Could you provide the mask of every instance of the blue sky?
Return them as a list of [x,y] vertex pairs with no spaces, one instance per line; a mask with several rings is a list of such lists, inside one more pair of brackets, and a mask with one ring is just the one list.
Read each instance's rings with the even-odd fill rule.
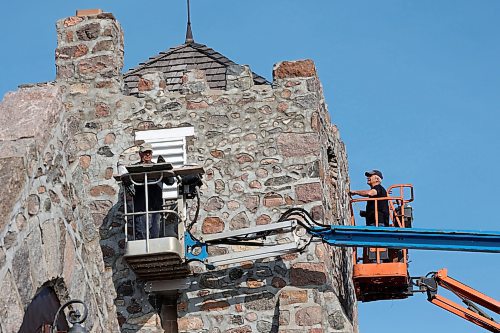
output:
[[[194,40],[213,48],[238,63],[251,65],[252,70],[270,79],[273,64],[279,61],[309,58],[315,61],[333,121],[339,128],[348,152],[352,188],[366,188],[363,171],[378,168],[384,172],[384,184],[413,183],[415,187],[415,227],[432,228],[499,230],[500,210],[497,178],[500,164],[500,41],[500,1],[496,0],[400,0],[314,1],[280,0],[269,1],[191,0]],[[76,9],[99,8],[113,13],[123,26],[125,33],[125,70],[164,50],[183,43],[185,32],[185,0],[139,2],[126,0],[106,1],[52,0],[48,1],[12,1],[2,4],[4,16],[0,22],[2,51],[0,55],[1,72],[0,95],[16,89],[19,84],[54,80],[54,51],[56,44],[55,23],[57,19],[73,15]],[[360,332],[365,333],[414,333],[442,331],[460,333],[484,331],[428,303],[422,294],[407,300],[359,304]],[[500,274],[498,255],[412,251],[410,271],[416,277],[446,266],[452,276],[498,299],[500,288],[496,280]]]

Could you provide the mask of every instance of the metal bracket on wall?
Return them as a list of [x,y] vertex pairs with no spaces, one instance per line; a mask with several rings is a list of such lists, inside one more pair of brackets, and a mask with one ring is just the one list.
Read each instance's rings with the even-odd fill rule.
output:
[[[185,238],[186,254],[186,260],[191,261],[200,261],[211,267],[261,259],[297,252],[305,248],[309,238],[304,229],[302,232],[296,220],[287,220],[280,222],[210,235],[205,235],[198,240],[194,238],[191,234],[187,233]],[[214,244],[231,245],[241,245],[243,250],[226,254],[213,256],[208,255],[207,247]],[[252,239],[252,242],[245,242],[245,237]],[[259,238],[259,244],[253,241]],[[246,249],[249,247],[255,247],[257,248]]]

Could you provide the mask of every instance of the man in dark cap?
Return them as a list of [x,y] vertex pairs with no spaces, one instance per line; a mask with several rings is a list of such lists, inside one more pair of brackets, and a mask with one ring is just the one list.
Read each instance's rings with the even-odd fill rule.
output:
[[[389,226],[389,213],[388,200],[377,200],[377,211],[375,208],[375,200],[368,200],[366,206],[366,212],[361,211],[361,216],[364,216],[366,220],[366,225],[371,226],[376,226],[376,215],[378,215],[378,226]],[[365,175],[367,178],[367,183],[371,188],[368,190],[351,190],[349,195],[357,195],[370,198],[382,198],[387,197],[387,192],[381,184],[383,177],[382,173],[378,170],[365,171]]]

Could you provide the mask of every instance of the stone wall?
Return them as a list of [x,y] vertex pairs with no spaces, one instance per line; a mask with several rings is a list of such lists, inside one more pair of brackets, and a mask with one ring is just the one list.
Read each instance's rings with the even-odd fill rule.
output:
[[[0,284],[13,291],[0,307],[3,331],[9,332],[21,323],[23,310],[39,287],[48,281],[57,281],[60,298],[83,298],[92,309],[87,324],[96,332],[120,331],[127,332],[161,332],[162,296],[148,294],[124,261],[123,203],[119,199],[120,188],[112,177],[119,159],[132,160],[137,154],[134,130],[193,126],[196,134],[188,139],[188,162],[201,164],[205,169],[199,219],[192,230],[197,236],[276,222],[288,208],[302,207],[323,224],[348,224],[348,180],[345,148],[335,126],[331,124],[314,63],[309,60],[280,63],[274,67],[272,85],[254,86],[249,67],[235,65],[229,68],[227,90],[209,90],[202,70],[185,72],[182,92],[167,92],[163,73],[148,73],[139,80],[139,97],[124,96],[121,69],[123,62],[123,39],[120,27],[111,13],[92,16],[72,17],[58,21],[58,47],[56,51],[57,80],[54,84],[23,89],[16,94],[41,94],[47,98],[6,97],[3,105],[44,112],[29,112],[18,121],[32,118],[35,124],[46,124],[27,136],[2,132],[2,177],[10,185],[24,190],[5,192],[0,208],[9,219],[1,222]],[[203,266],[192,265],[191,288],[179,291],[177,307],[179,331],[221,333],[252,332],[357,332],[357,312],[351,280],[351,251],[313,243],[305,252],[207,271]],[[211,254],[241,251],[242,246],[224,247],[212,247]],[[47,265],[21,265],[27,261],[37,263],[42,259]],[[196,208],[192,204],[189,214],[192,219]],[[15,177],[5,176],[4,169]]]
[[0,225],[0,285],[5,297],[0,298],[0,332],[17,332],[22,322],[24,312],[37,291],[43,286],[53,286],[61,302],[74,298],[82,299],[89,306],[90,314],[87,324],[95,332],[116,332],[116,316],[113,302],[115,294],[112,287],[111,270],[105,270],[101,257],[97,230],[86,215],[84,206],[79,205],[80,200],[76,190],[78,184],[72,172],[77,166],[68,159],[68,148],[64,128],[65,107],[62,102],[61,88],[51,84],[37,86],[26,87],[15,93],[8,94],[0,105],[0,113],[4,118],[0,150],[1,176],[5,189],[2,193],[2,219]]

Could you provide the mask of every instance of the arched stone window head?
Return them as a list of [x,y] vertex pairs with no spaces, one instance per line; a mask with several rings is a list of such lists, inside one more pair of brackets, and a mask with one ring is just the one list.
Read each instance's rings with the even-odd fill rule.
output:
[[[49,333],[54,320],[55,315],[60,307],[60,302],[53,288],[49,286],[43,286],[37,293],[27,308],[25,312],[22,325],[18,333]],[[60,331],[68,331],[69,326],[64,316],[60,316],[57,322],[57,326]]]

